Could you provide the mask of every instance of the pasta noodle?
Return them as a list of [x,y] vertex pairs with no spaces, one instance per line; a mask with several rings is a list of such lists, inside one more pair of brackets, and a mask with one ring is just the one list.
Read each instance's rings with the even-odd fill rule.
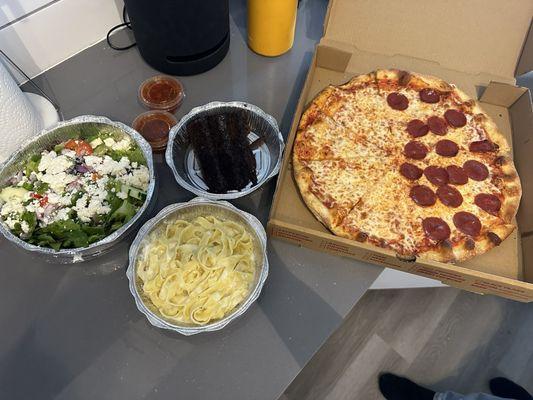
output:
[[137,275],[141,282],[142,292],[165,319],[179,323],[203,325],[226,316],[249,295],[255,276],[255,265],[253,239],[243,226],[233,221],[219,219],[213,216],[199,216],[190,221],[179,219],[166,221],[147,236],[145,244],[141,248],[137,266]]

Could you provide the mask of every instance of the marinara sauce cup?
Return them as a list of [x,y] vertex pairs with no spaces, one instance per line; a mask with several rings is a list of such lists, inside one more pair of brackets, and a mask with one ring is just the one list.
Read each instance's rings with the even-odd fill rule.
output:
[[175,113],[180,106],[185,96],[184,88],[180,81],[172,77],[164,75],[157,75],[144,81],[139,88],[138,97],[143,106],[151,110],[160,110]]
[[168,142],[170,129],[177,123],[177,119],[171,113],[164,111],[154,110],[145,112],[137,116],[133,122],[133,128],[145,138],[152,148],[153,152],[158,152],[163,151],[166,147]]

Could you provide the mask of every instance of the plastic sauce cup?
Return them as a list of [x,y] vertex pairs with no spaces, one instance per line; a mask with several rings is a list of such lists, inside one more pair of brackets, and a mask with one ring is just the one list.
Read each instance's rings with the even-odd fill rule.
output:
[[170,129],[178,122],[174,115],[164,111],[155,110],[145,112],[137,116],[133,122],[133,128],[141,134],[148,142],[151,146],[154,152],[162,152],[166,147],[168,142]]
[[185,96],[184,88],[180,81],[172,77],[164,75],[157,75],[144,81],[139,88],[138,97],[143,106],[151,110],[160,110],[167,111],[171,113],[175,113],[181,104]]

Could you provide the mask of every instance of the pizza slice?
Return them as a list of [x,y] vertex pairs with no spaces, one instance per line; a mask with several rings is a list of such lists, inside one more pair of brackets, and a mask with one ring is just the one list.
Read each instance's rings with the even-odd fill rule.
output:
[[373,191],[380,180],[383,173],[365,160],[355,159],[345,159],[341,160],[323,160],[301,161],[295,162],[293,166],[297,184],[304,200],[317,218],[329,228],[334,231],[354,206],[360,202],[367,192]]
[[375,105],[369,105],[376,97],[373,91],[356,94],[352,92],[326,89],[325,93],[318,96],[319,100],[309,107],[301,121],[295,142],[294,157],[309,160],[338,159],[348,159],[378,155],[385,158],[401,150],[401,138],[404,134],[398,135],[391,128],[391,120],[385,116],[371,113]]
[[363,152],[368,151],[364,149],[364,143],[360,142],[357,137],[350,132],[344,127],[338,124],[324,113],[319,112],[311,124],[307,124],[304,129],[298,131],[298,135],[294,144],[294,151],[293,158],[301,160],[320,160],[335,159],[354,158]]
[[409,213],[409,205],[405,201],[405,192],[409,190],[403,183],[398,181],[394,172],[388,172],[382,178],[374,189],[366,193],[361,200],[349,213],[343,220],[338,230],[338,235],[361,242],[372,244],[379,247],[390,249],[401,255],[410,256],[416,253],[419,244],[420,232],[417,232],[416,225],[412,223],[412,217]]

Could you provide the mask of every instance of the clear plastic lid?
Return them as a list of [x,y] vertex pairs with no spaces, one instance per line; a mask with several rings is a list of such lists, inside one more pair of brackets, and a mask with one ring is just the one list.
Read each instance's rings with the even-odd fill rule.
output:
[[139,88],[138,97],[140,102],[147,108],[153,110],[163,110],[173,113],[177,111],[185,96],[184,87],[180,81],[172,77],[164,75],[157,75],[144,81]]

